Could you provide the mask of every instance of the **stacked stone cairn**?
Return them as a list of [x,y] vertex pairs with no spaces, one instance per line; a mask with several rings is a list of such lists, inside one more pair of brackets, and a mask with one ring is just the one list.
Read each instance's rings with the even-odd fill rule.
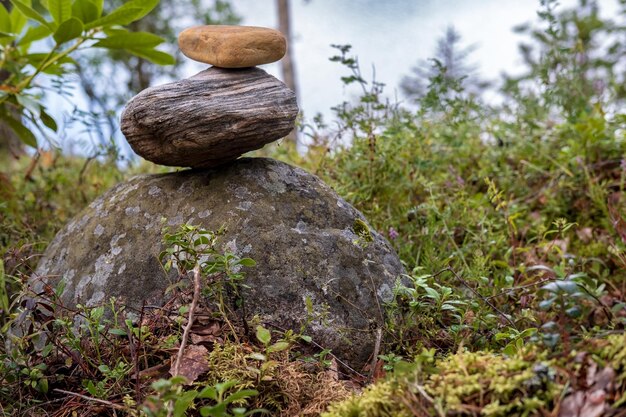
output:
[[161,165],[200,168],[212,168],[234,160],[244,153],[261,148],[266,144],[286,136],[293,129],[298,110],[295,94],[281,82],[255,66],[274,62],[282,58],[286,51],[286,38],[279,32],[269,28],[215,25],[190,27],[179,34],[179,46],[183,54],[192,59],[213,66],[188,79],[146,89],[128,103],[122,115],[121,129],[133,150],[145,159]]
[[257,315],[264,324],[300,331],[302,324],[309,323],[306,333],[352,368],[361,369],[375,357],[385,319],[384,304],[392,299],[395,280],[405,272],[396,253],[385,239],[368,225],[365,217],[333,191],[325,182],[301,169],[269,158],[238,158],[243,154],[289,134],[298,112],[295,95],[278,80],[254,66],[279,60],[286,51],[285,37],[273,30],[249,27],[205,26],[189,28],[180,34],[179,41],[183,54],[213,66],[188,79],[146,89],[129,102],[122,115],[122,131],[137,154],[158,164],[195,168],[166,174],[138,176],[116,185],[90,204],[58,233],[45,252],[30,282],[34,294],[44,293],[45,285],[65,287],[59,299],[67,307],[101,305],[113,297],[135,312],[147,305],[167,305],[166,289],[178,279],[175,271],[165,274],[158,255],[167,248],[163,240],[163,227],[175,230],[187,223],[208,230],[224,229],[219,250],[256,260],[256,267],[245,267],[245,288],[240,289],[246,308],[233,310],[245,321]]

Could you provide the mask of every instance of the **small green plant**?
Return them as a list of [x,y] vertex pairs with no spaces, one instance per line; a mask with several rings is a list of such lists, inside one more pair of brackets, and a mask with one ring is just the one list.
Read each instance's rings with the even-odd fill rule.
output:
[[[232,329],[232,334],[236,336],[236,332],[228,317],[226,298],[228,292],[231,296],[234,306],[238,308],[243,306],[244,301],[240,289],[246,286],[243,282],[245,276],[242,270],[243,267],[252,267],[256,265],[255,261],[249,258],[242,258],[229,252],[223,253],[217,247],[219,237],[226,232],[223,228],[216,232],[208,231],[197,226],[183,224],[176,231],[164,230],[163,240],[167,247],[160,255],[159,259],[164,265],[164,269],[168,272],[173,268],[178,269],[179,277],[183,277],[196,267],[203,280],[201,290],[203,295],[215,301],[221,315]],[[185,284],[184,280],[174,285]]]
[[200,408],[200,414],[204,417],[244,417],[259,413],[266,413],[266,411],[261,409],[248,410],[244,407],[233,406],[231,405],[236,404],[258,395],[258,391],[249,389],[247,390],[239,390],[232,393],[227,392],[237,385],[238,381],[227,381],[225,382],[216,384],[212,386],[205,387],[198,395],[198,399],[207,399],[211,400],[216,404],[208,406],[204,406]]
[[396,365],[402,361],[404,357],[394,354],[392,351],[391,353],[378,355],[379,360],[380,359],[384,362],[383,369],[386,371],[393,371]]
[[[265,412],[261,409],[248,410],[240,405],[258,394],[258,391],[249,389],[237,390],[232,392],[234,387],[238,385],[238,381],[227,381],[208,386],[199,391],[195,389],[184,390],[182,385],[186,379],[182,377],[173,377],[169,379],[162,379],[152,383],[152,388],[156,394],[149,397],[142,410],[150,417],[163,417],[167,415],[178,417],[186,416],[189,409],[196,408],[195,404],[197,401],[200,415],[204,417],[244,417]],[[211,405],[199,405],[208,401]],[[168,403],[173,405],[168,412]]]

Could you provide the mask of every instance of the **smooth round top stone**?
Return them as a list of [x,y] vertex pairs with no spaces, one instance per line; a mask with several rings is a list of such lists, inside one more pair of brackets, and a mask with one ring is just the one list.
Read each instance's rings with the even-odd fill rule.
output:
[[211,25],[209,26],[197,26],[189,28],[180,33],[178,39],[179,47],[183,54],[194,60],[223,68],[242,68],[271,63],[280,60],[286,53],[286,39],[281,32],[270,28],[244,26]]

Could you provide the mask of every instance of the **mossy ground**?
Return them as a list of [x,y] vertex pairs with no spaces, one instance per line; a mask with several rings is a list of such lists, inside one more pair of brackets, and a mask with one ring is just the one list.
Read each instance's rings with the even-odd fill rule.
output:
[[[348,47],[338,47],[340,54],[331,59],[346,66],[346,84],[357,83],[364,89],[356,102],[336,106],[336,127],[310,131],[311,144],[303,155],[286,141],[261,152],[314,172],[363,213],[376,231],[387,236],[410,273],[397,282],[394,300],[384,306],[388,317],[379,353],[368,369],[347,371],[321,346],[303,348],[305,340],[278,330],[271,333],[272,343],[287,342],[283,351],[271,352],[239,322],[226,332],[220,315],[206,306],[220,330],[193,343],[206,346],[211,366],[189,387],[167,379],[168,362],[177,349],[190,295],[189,287],[175,288],[173,306],[166,314],[145,314],[143,322],[105,322],[98,310],[67,311],[53,304],[38,322],[55,327],[60,339],[52,348],[38,352],[32,348],[37,329],[25,337],[18,353],[0,352],[0,410],[7,415],[92,415],[96,414],[167,415],[167,404],[174,402],[192,415],[213,402],[199,396],[202,389],[224,379],[237,380],[226,394],[239,395],[236,402],[224,405],[224,413],[235,413],[236,406],[264,407],[276,414],[317,414],[327,407],[326,416],[510,416],[623,415],[626,404],[626,339],[626,123],[622,41],[605,50],[609,37],[622,35],[626,25],[605,21],[593,6],[555,13],[549,0],[540,14],[542,29],[529,28],[537,53],[526,53],[525,76],[505,79],[500,91],[504,103],[491,106],[463,90],[464,79],[451,79],[441,65],[434,65],[427,92],[411,111],[384,101],[381,83],[365,81]],[[30,171],[28,158],[6,169],[0,180],[0,253],[4,263],[0,301],[2,325],[18,317],[29,305],[15,302],[43,249],[64,222],[105,189],[131,174],[108,163],[84,160],[52,154]],[[78,314],[86,320],[82,339],[67,330]],[[45,288],[45,297],[54,300],[54,289]],[[253,395],[244,388],[253,386],[259,394]]]

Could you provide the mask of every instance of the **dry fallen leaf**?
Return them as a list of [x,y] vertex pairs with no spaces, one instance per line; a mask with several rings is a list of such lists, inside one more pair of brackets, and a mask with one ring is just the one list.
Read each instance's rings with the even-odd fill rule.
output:
[[216,321],[209,322],[211,323],[200,325],[193,325],[190,332],[200,335],[210,335],[217,336],[222,333],[221,328],[221,324]]
[[[183,354],[179,370],[179,375],[185,376],[188,385],[194,382],[198,377],[209,369],[208,355],[208,351],[203,345],[188,345]],[[176,353],[171,360],[171,366],[169,373],[174,376],[173,373],[173,366],[176,360]]]
[[221,344],[223,343],[223,339],[221,337],[217,337],[211,334],[207,335],[202,335],[191,333],[190,337],[192,344],[196,345],[205,344],[209,344],[216,343]]
[[603,415],[610,409],[610,405],[606,402],[608,393],[612,391],[616,374],[612,368],[606,367],[597,373],[597,367],[594,362],[587,370],[586,381],[589,388],[585,390],[579,390],[568,396],[562,401],[559,413],[559,417],[567,417],[571,416],[584,417],[599,417]]

